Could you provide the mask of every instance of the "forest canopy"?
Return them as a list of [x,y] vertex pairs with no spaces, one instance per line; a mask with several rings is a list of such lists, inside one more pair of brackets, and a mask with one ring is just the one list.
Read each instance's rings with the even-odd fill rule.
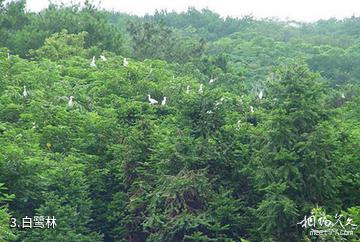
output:
[[[83,6],[50,4],[47,8],[37,13],[26,10],[26,1],[0,1],[0,241],[72,241],[76,242],[113,241],[272,241],[276,242],[303,241],[360,241],[360,18],[332,19],[308,23],[270,19],[257,19],[251,16],[223,18],[208,9],[191,8],[181,13],[161,11],[143,17],[104,10],[87,1]],[[56,218],[56,228],[18,228],[23,217],[50,216]],[[321,230],[329,223],[332,229],[351,231],[351,235],[333,234],[312,235],[307,218],[323,221]]]

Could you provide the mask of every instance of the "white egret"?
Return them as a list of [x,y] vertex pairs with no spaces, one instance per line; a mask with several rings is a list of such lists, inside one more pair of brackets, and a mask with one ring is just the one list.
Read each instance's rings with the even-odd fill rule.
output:
[[212,78],[209,80],[209,84],[215,83],[213,82],[216,81]]
[[72,96],[70,96],[69,99],[68,103],[68,107],[72,108],[74,105],[74,100],[73,102],[74,97]]
[[167,97],[165,96],[162,101],[161,104],[161,105],[165,105],[167,100]]
[[22,94],[25,99],[28,95],[28,93],[26,89],[26,87],[24,84],[23,89],[23,93]]
[[220,100],[215,102],[215,106],[217,109],[218,106],[222,104],[225,99],[223,96]]
[[92,61],[90,64],[91,67],[96,67],[96,63],[95,56],[93,56]]
[[341,98],[345,99],[345,94],[343,92],[341,95]]
[[36,127],[37,127],[35,122],[32,122],[32,129],[36,129]]
[[258,98],[261,100],[263,97],[263,90],[260,90],[259,95],[258,93]]
[[8,51],[7,56],[8,61],[10,58],[10,53]]
[[212,112],[214,111],[209,110],[205,113],[210,114],[214,113]]
[[123,61],[123,66],[126,67],[127,67],[129,63],[128,64],[127,58],[124,58]]
[[244,95],[240,95],[242,96],[239,98],[239,103],[242,104],[243,104],[243,101]]
[[238,120],[236,124],[236,129],[239,130],[241,125],[241,120]]
[[254,109],[253,106],[250,106],[250,109],[251,113],[254,113]]
[[203,93],[203,84],[200,84],[200,87],[198,92],[201,94]]
[[103,61],[106,61],[107,59],[104,55],[100,55],[100,59]]
[[190,87],[191,86],[187,85],[186,92],[186,94],[190,94]]
[[157,104],[158,102],[158,101],[152,98],[151,97],[149,93],[148,95],[148,99],[151,105]]

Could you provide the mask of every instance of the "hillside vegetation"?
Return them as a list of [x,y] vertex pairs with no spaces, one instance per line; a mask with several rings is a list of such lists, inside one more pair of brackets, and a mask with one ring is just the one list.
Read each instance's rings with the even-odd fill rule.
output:
[[[307,241],[360,241],[360,18],[354,17],[342,20],[331,19],[310,23],[287,22],[274,19],[256,19],[250,16],[223,19],[217,14],[206,9],[200,11],[192,8],[183,13],[160,11],[151,16],[140,17],[102,10],[88,2],[83,6],[51,5],[40,13],[26,12],[25,1],[0,1],[0,241],[62,241],[66,242],[123,241],[137,242],[144,241],[269,241],[284,242]],[[352,236],[328,235],[310,236],[309,229],[298,224],[307,216],[326,217],[336,223],[335,214],[341,214],[357,225]],[[27,216],[55,216],[57,224],[55,229],[26,229],[10,228],[10,216],[20,221]]]

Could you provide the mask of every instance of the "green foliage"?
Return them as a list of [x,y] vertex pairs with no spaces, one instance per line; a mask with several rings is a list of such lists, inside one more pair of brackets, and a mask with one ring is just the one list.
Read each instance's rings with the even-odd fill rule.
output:
[[89,188],[83,170],[83,166],[79,164],[79,160],[74,157],[64,157],[59,165],[52,167],[48,172],[47,177],[49,186],[44,193],[44,201],[40,207],[35,211],[38,216],[46,216],[50,214],[56,218],[57,227],[58,229],[41,231],[43,230],[33,230],[29,232],[23,233],[24,241],[46,241],[50,240],[63,241],[81,241],[85,242],[89,241],[101,241],[101,236],[98,234],[89,230],[88,225],[91,220],[91,201],[89,195]]
[[3,241],[11,241],[15,239],[15,236],[11,230],[9,226],[10,216],[7,205],[4,205],[8,202],[14,197],[10,196],[3,192],[5,191],[4,184],[0,184],[0,240]]
[[[83,7],[52,4],[40,13],[25,12],[25,1],[0,2],[0,241],[215,241],[338,241],[343,238],[353,242],[359,239],[358,229],[352,237],[313,237],[298,224],[309,213],[330,218],[330,214],[342,213],[359,225],[360,178],[360,109],[358,17],[339,21],[332,19],[308,24],[267,19],[256,20],[248,16],[239,19],[223,18],[207,9],[199,11],[192,8],[183,13],[158,12],[153,16],[139,17],[97,9],[87,1]],[[57,223],[56,229],[9,230],[9,216],[20,219],[26,216],[55,216]],[[148,95],[160,103],[155,105],[149,104]],[[96,67],[90,65],[92,56],[96,56]],[[129,65],[122,63],[126,56]],[[167,97],[166,104],[160,104]]]
[[83,32],[79,34],[67,34],[66,30],[62,31],[62,32],[54,34],[45,40],[44,46],[35,51],[29,52],[34,56],[39,59],[43,59],[47,58],[53,61],[57,61],[71,57],[75,55],[83,57],[87,57],[87,53],[85,52],[84,47],[85,42],[86,32]]
[[150,22],[129,22],[127,29],[131,38],[132,46],[134,54],[134,57],[141,59],[149,58],[154,59],[162,59],[184,63],[188,62],[194,58],[200,57],[204,53],[205,43],[204,39],[200,38],[189,33],[184,33],[165,26],[162,22],[158,23]]
[[273,235],[276,240],[283,241],[293,240],[297,235],[296,226],[290,227],[286,226],[281,229],[281,225],[294,224],[298,220],[298,216],[317,204],[325,204],[336,209],[338,201],[336,195],[340,181],[333,178],[340,175],[337,151],[340,147],[338,134],[327,121],[328,115],[324,106],[323,97],[321,90],[321,80],[318,76],[311,73],[306,67],[296,64],[291,64],[279,69],[274,84],[273,93],[269,93],[269,99],[275,98],[268,123],[266,134],[258,140],[264,144],[261,148],[257,158],[258,164],[258,170],[256,182],[260,190],[266,194],[259,206],[258,213],[260,220],[266,219],[262,222],[268,233]]
[[62,5],[57,5],[51,4],[48,8],[37,14],[33,13],[27,13],[25,10],[25,1],[12,1],[4,7],[4,15],[1,26],[1,32],[0,43],[8,47],[17,54],[25,57],[30,49],[37,49],[42,46],[46,38],[65,29],[71,34],[79,34],[83,32],[89,33],[85,37],[85,48],[93,47],[99,52],[102,50],[112,51],[119,54],[122,50],[122,34],[117,26],[114,26],[110,21],[107,13],[97,10],[88,0],[83,8],[77,5],[66,7]]

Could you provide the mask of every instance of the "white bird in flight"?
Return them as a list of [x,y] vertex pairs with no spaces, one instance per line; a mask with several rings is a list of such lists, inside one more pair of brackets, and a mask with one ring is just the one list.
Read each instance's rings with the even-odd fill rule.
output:
[[191,86],[187,85],[186,92],[186,94],[190,94],[190,87]]
[[96,67],[96,63],[95,56],[93,56],[92,61],[90,64],[91,67]]
[[127,58],[124,58],[123,61],[123,66],[126,67],[127,67],[129,63],[128,64]]
[[167,97],[165,96],[162,101],[161,105],[165,105],[167,100]]
[[22,94],[25,99],[28,95],[28,93],[26,89],[26,87],[24,84],[23,89],[23,93]]
[[148,99],[151,105],[157,104],[158,102],[158,101],[152,98],[151,97],[149,93],[148,95]]
[[200,84],[200,87],[198,92],[201,94],[203,93],[203,84]]
[[100,55],[100,59],[103,61],[106,61],[107,59],[104,55]]

